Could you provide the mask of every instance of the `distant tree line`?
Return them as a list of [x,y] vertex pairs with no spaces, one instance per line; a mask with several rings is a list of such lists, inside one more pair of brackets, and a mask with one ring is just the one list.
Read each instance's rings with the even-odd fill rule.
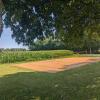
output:
[[5,48],[7,49],[3,48],[0,48],[0,52],[5,51],[26,51],[26,49],[24,48]]
[[91,38],[86,36],[86,38],[85,36],[80,44],[79,42],[79,45],[74,44],[76,43],[70,44],[68,46],[67,42],[66,44],[62,41],[60,39],[58,40],[59,39],[54,39],[54,40],[51,38],[47,38],[44,40],[39,40],[35,41],[32,45],[29,46],[29,50],[70,50],[74,51],[78,53],[100,53],[99,48],[100,50],[100,42],[99,38],[91,37]]
[[66,49],[66,46],[65,45],[61,40],[49,38],[44,39],[46,40],[38,40],[31,45],[29,46],[29,50],[62,50]]

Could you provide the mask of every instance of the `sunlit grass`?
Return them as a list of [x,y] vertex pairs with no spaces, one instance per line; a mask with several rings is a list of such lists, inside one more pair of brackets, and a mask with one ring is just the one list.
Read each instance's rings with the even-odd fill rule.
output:
[[100,54],[82,54],[79,56],[88,57],[100,57]]
[[11,67],[13,66],[10,64],[0,64],[0,77],[2,77],[9,74],[12,74],[20,72],[31,72],[28,70],[15,67]]

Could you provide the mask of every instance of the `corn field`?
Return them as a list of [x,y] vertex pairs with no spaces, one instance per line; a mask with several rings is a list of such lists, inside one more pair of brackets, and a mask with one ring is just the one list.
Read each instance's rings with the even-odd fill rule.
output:
[[66,50],[53,50],[49,51],[4,51],[0,52],[0,63],[11,63],[25,61],[33,61],[42,60],[56,58],[64,57],[73,55],[74,53],[72,51]]

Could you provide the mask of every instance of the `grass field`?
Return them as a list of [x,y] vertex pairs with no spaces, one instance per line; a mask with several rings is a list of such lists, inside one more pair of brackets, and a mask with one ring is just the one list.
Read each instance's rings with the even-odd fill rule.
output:
[[53,50],[49,51],[16,51],[12,52],[14,51],[10,51],[6,52],[8,51],[4,52],[6,51],[0,53],[0,63],[9,63],[20,62],[25,61],[23,62],[28,61],[35,61],[49,59],[57,58],[66,57],[74,56],[75,55],[73,51],[65,50]]
[[78,56],[87,57],[100,57],[100,54],[82,54]]
[[94,64],[87,65],[84,67],[82,67],[71,70],[61,72],[53,74],[47,73],[32,72],[31,70],[20,69],[15,67],[11,67],[10,65],[6,64],[0,65],[0,100],[100,100],[100,63],[96,63]]

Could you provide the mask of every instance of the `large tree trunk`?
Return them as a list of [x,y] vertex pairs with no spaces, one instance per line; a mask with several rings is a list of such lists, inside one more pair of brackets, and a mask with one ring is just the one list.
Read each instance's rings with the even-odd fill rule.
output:
[[90,54],[92,54],[92,50],[90,46]]
[[0,0],[0,35],[1,35],[3,28],[3,23],[2,18],[3,6],[2,0]]
[[3,24],[2,19],[2,15],[0,13],[0,37],[3,30]]

